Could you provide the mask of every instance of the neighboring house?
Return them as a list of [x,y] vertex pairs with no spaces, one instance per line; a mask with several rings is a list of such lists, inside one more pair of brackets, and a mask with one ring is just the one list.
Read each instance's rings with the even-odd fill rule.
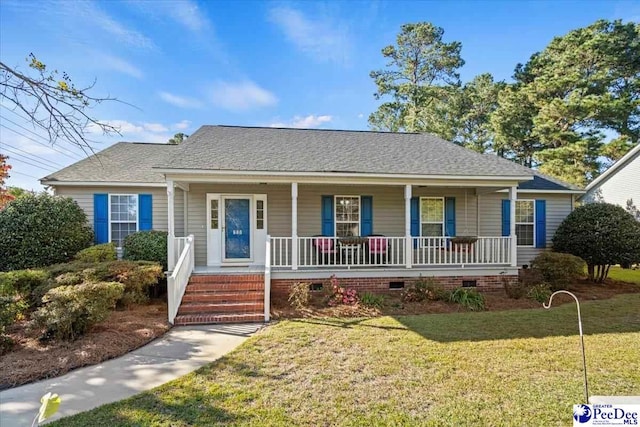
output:
[[504,280],[516,280],[518,269],[547,247],[558,225],[572,211],[575,198],[584,192],[497,156],[477,153],[431,135],[359,131],[311,130],[218,126],[204,126],[180,145],[120,143],[42,179],[56,194],[74,198],[92,220],[97,243],[113,241],[119,246],[126,235],[137,230],[167,230],[169,234],[169,319],[178,323],[269,319],[269,298],[284,296],[293,282],[321,283],[334,274],[342,281],[360,290],[394,292],[421,276],[431,277],[448,286],[476,286],[480,289],[502,288]]
[[626,209],[633,207],[640,210],[640,143],[587,186],[585,194],[579,200],[586,203],[603,202],[619,205]]

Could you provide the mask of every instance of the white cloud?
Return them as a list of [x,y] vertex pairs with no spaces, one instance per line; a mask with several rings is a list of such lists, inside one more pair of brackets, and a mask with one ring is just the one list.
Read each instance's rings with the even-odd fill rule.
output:
[[274,94],[251,81],[245,80],[246,81],[234,82],[217,81],[213,84],[211,90],[211,102],[218,107],[232,111],[246,111],[254,108],[271,106],[276,104],[278,100]]
[[174,17],[174,19],[192,31],[199,31],[209,26],[210,24],[203,11],[201,11],[198,5],[194,2],[187,0],[181,1],[174,1],[163,3],[171,6],[170,15]]
[[125,60],[116,56],[105,54],[98,54],[97,57],[100,61],[102,67],[126,74],[139,79],[143,78],[143,74],[141,70]]
[[166,102],[177,107],[184,108],[202,108],[202,103],[196,99],[185,97],[179,96],[168,92],[161,91],[159,94],[160,98]]
[[360,113],[356,116],[359,118],[363,118],[364,116],[364,114],[362,113]]
[[192,122],[188,120],[183,120],[179,122],[172,125],[172,129],[177,130],[184,130],[188,129],[191,125]]
[[198,32],[212,27],[211,23],[206,14],[198,5],[195,1],[188,0],[153,1],[142,0],[129,2],[136,6],[147,15],[154,15],[169,19],[176,22],[187,29],[192,32]]
[[[105,120],[103,123],[113,126],[120,132],[121,136],[113,136],[119,140],[122,139],[135,142],[166,142],[172,136],[169,132],[169,126],[159,123],[152,123],[148,122],[138,123],[134,123],[124,120]],[[93,134],[102,134],[101,129],[95,125],[91,125],[87,127],[87,132]]]
[[136,30],[126,27],[99,8],[98,4],[88,1],[79,1],[75,2],[56,2],[53,8],[62,9],[63,13],[75,15],[77,20],[82,24],[98,27],[116,38],[122,42],[140,48],[155,48],[155,45],[151,39]]
[[306,129],[311,128],[316,128],[320,127],[324,124],[332,121],[333,117],[329,115],[309,115],[307,116],[295,116],[291,121],[287,122],[276,122],[269,125],[271,127],[298,128],[302,128]]
[[328,19],[312,19],[306,16],[300,11],[290,7],[277,7],[269,10],[269,20],[279,26],[288,40],[315,60],[323,62],[347,62],[350,49],[350,39],[348,31],[345,25],[340,25]]
[[158,123],[143,123],[143,128],[148,131],[157,133],[161,132],[165,132],[169,130],[168,127]]

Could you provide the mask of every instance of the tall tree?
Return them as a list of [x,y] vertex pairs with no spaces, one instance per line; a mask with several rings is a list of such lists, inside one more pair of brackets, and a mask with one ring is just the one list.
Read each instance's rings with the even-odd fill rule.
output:
[[22,72],[16,67],[11,67],[0,61],[0,100],[17,110],[22,112],[33,124],[47,133],[51,144],[55,143],[59,139],[63,139],[78,146],[84,150],[92,151],[88,134],[96,129],[106,134],[119,134],[119,129],[107,122],[102,122],[90,114],[90,110],[105,101],[117,100],[115,98],[94,96],[90,93],[96,81],[85,87],[79,88],[75,86],[67,72],[60,73],[56,70],[49,71],[44,63],[37,59],[33,53],[28,56],[28,72]]
[[[577,184],[583,185],[598,174],[601,166],[599,157],[604,154],[614,158],[622,155],[639,141],[640,133],[640,24],[600,20],[587,27],[574,30],[563,36],[555,38],[543,51],[533,55],[527,64],[518,66],[515,74],[519,87],[534,106],[533,127],[531,135],[540,142],[539,150],[534,156],[544,171]],[[619,136],[610,145],[604,145],[605,131],[613,132]]]
[[10,194],[8,192],[5,186],[5,182],[8,177],[9,179],[9,171],[12,167],[7,163],[8,157],[0,153],[0,210],[5,206],[7,202],[11,201],[14,197]]
[[382,104],[368,119],[372,128],[382,130],[420,132],[431,132],[450,139],[452,134],[446,125],[447,101],[455,97],[460,85],[458,70],[464,63],[460,55],[461,43],[457,42],[445,43],[443,40],[444,30],[427,22],[403,24],[395,44],[385,47],[382,51],[383,56],[389,61],[385,70],[371,71],[370,75],[374,80],[378,90],[374,95],[376,99],[392,98]]
[[451,114],[451,124],[455,133],[453,141],[480,153],[484,153],[492,148],[494,134],[490,119],[498,105],[498,95],[504,83],[500,82],[495,83],[491,74],[487,73],[476,76],[472,81],[463,86],[455,100],[451,103],[449,108],[453,110]]
[[540,150],[541,146],[537,137],[533,136],[533,122],[536,112],[536,108],[529,98],[528,94],[521,89],[519,84],[505,86],[500,92],[498,98],[498,107],[492,115],[490,120],[494,135],[493,150],[500,156],[510,159],[528,167],[534,167],[534,154]]
[[176,133],[173,137],[168,140],[167,144],[177,145],[183,142],[189,135],[187,135],[183,133]]

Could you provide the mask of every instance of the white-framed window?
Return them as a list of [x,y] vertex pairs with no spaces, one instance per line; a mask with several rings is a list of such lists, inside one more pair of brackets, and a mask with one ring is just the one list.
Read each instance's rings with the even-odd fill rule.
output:
[[115,243],[117,247],[121,248],[125,237],[137,231],[139,226],[138,217],[138,194],[109,194],[109,241]]
[[361,213],[360,209],[361,205],[360,200],[360,196],[335,196],[334,204],[335,216],[335,233],[336,237],[360,236],[360,218]]
[[516,200],[516,226],[517,245],[525,247],[535,247],[535,204],[534,200]]
[[444,197],[420,197],[420,235],[424,237],[440,237],[445,235],[445,215],[444,211],[445,207]]

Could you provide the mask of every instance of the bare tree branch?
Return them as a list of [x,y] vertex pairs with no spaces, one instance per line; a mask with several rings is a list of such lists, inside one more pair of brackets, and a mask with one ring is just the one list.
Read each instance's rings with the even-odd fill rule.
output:
[[83,88],[76,88],[67,72],[48,71],[46,66],[31,53],[27,59],[29,68],[34,76],[28,75],[0,62],[0,100],[13,104],[13,109],[19,109],[36,126],[45,131],[52,146],[59,139],[65,140],[81,148],[85,154],[94,153],[91,143],[97,142],[90,139],[89,135],[97,130],[101,131],[103,135],[121,135],[119,128],[107,122],[100,121],[89,113],[91,109],[106,101],[114,101],[131,105],[110,96],[104,97],[93,96],[89,92],[94,88],[96,81]]

